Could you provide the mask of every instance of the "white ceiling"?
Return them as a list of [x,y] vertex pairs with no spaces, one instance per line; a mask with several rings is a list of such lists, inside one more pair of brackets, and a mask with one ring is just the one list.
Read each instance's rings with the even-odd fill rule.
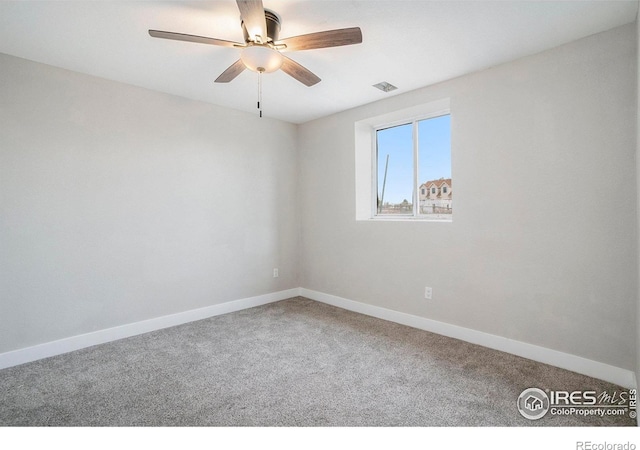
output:
[[[281,38],[331,29],[358,26],[362,29],[363,43],[359,45],[287,53],[294,59],[318,75],[323,81],[309,89],[281,71],[263,76],[263,109],[265,115],[294,123],[300,123],[502,63],[634,21],[638,10],[638,1],[438,1],[413,0],[397,1],[295,0],[263,0],[264,5],[282,16]],[[245,111],[256,112],[257,74],[246,70],[229,84],[213,83],[214,79],[238,58],[238,49],[151,38],[146,30],[155,29],[200,35],[243,42],[235,0],[194,1],[1,1],[0,5],[0,52],[80,72]],[[386,80],[400,89],[386,95],[371,86]]]

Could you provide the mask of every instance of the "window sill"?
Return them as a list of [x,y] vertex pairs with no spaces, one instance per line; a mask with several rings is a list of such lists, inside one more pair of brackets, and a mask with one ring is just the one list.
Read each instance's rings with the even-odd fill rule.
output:
[[451,215],[418,216],[388,215],[390,216],[375,216],[365,219],[356,219],[359,221],[368,221],[391,222],[437,222],[450,223],[453,221]]

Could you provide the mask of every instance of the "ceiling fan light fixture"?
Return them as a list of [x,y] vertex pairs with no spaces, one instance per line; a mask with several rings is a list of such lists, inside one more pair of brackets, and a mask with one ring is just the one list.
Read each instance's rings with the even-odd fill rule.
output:
[[251,45],[248,47],[244,48],[241,52],[240,58],[247,68],[255,72],[269,73],[280,69],[283,63],[283,56],[276,50],[266,45]]
[[241,50],[240,58],[221,73],[215,81],[217,83],[229,83],[246,69],[262,74],[276,71],[281,68],[285,73],[310,88],[322,80],[319,77],[292,59],[280,54],[281,50],[291,51],[321,49],[362,43],[362,33],[359,27],[354,27],[328,30],[289,37],[281,40],[279,36],[281,21],[280,16],[273,11],[264,8],[262,0],[236,0],[240,16],[240,23],[244,37],[244,43],[202,36],[159,30],[148,30],[151,37],[229,47]]

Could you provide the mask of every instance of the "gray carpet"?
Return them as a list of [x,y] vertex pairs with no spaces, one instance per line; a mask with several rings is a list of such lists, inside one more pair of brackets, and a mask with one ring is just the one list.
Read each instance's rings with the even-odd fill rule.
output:
[[516,408],[516,399],[526,387],[571,390],[621,391],[620,387],[574,373],[471,344],[362,315],[301,298],[296,298],[195,322],[73,352],[0,371],[0,425],[7,426],[622,426],[636,425],[627,417],[568,417],[548,416],[534,422],[521,417]]

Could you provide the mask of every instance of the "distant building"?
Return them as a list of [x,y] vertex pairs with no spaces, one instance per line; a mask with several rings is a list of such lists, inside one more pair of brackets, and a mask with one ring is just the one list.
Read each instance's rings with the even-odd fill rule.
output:
[[451,178],[439,178],[441,179],[428,181],[421,185],[419,189],[419,198],[420,214],[452,214],[452,182]]

